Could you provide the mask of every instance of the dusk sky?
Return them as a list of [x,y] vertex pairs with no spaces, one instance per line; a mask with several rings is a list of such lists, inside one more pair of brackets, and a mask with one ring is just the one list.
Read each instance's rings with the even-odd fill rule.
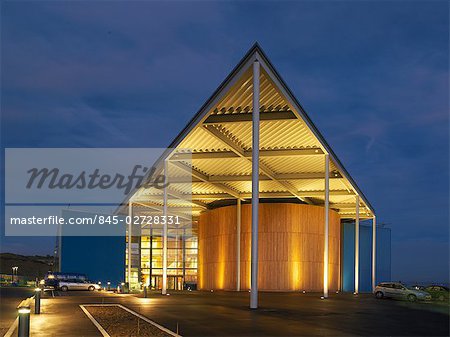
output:
[[[1,6],[1,80],[2,148],[11,147],[167,147],[251,46],[257,40],[279,72],[376,210],[378,222],[392,228],[392,276],[394,280],[448,282],[449,268],[449,112],[448,108],[449,72],[449,6],[447,1],[277,2],[163,2],[75,1],[53,2],[2,1]],[[52,254],[55,239],[6,237],[2,234],[1,251],[25,254]]]

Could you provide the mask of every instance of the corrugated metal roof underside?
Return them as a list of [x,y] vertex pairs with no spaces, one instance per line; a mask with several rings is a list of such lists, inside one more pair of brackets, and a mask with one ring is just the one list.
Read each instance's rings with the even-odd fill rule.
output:
[[[253,82],[251,69],[247,69],[243,75],[204,117],[179,143],[176,153],[192,153],[194,157],[176,163],[191,167],[193,183],[179,182],[171,183],[171,190],[183,196],[192,193],[192,200],[199,205],[207,205],[218,200],[233,199],[238,195],[245,199],[251,198],[251,178],[252,122],[251,124]],[[261,90],[260,97],[261,115],[270,116],[260,122],[260,173],[262,178],[259,185],[262,198],[296,197],[308,203],[323,204],[325,197],[324,189],[325,173],[324,147],[304,121],[299,118],[299,114],[274,84],[262,67],[260,80]],[[342,217],[355,217],[355,189],[343,172],[339,172],[338,166],[330,160],[330,207],[338,210]],[[169,166],[169,175],[174,178],[186,176],[186,171],[178,168],[171,162]],[[373,216],[360,198],[361,217]],[[140,196],[144,199],[154,194],[161,194],[161,191],[147,191]],[[193,213],[198,214],[199,210]]]

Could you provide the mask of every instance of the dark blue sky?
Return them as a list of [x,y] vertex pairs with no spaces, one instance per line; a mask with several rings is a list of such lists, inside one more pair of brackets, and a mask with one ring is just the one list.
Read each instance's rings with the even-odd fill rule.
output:
[[[447,1],[311,2],[166,2],[13,2],[1,2],[2,95],[2,147],[166,147],[255,41],[259,42],[299,100],[376,209],[379,222],[388,224],[392,229],[393,279],[425,281],[431,280],[446,281],[449,274],[449,178],[448,49],[449,13]],[[52,252],[54,238],[3,238],[1,250],[27,254]]]

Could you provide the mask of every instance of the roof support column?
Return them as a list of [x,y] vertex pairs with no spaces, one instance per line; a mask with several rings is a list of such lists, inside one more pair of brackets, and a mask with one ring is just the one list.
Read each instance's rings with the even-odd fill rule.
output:
[[256,60],[253,64],[253,101],[252,124],[252,224],[251,247],[251,281],[250,304],[250,309],[258,309],[258,247],[259,201],[259,141],[260,115],[259,95],[260,85],[259,81],[260,71],[260,63]]
[[323,273],[324,277],[323,278],[323,297],[324,299],[328,298],[328,263],[329,257],[328,259],[329,243],[329,155],[325,153],[325,210],[324,233],[324,252],[323,269],[324,267]]
[[241,265],[240,261],[241,259],[240,253],[241,243],[241,200],[237,198],[237,212],[236,217],[237,215],[236,236],[236,267],[236,290],[240,292],[240,287],[241,271],[240,273]]
[[128,225],[128,245],[127,254],[128,252],[127,261],[127,275],[128,289],[132,288],[131,287],[131,267],[132,257],[131,259],[132,253],[132,232],[133,212],[133,208],[132,203],[130,198],[128,210],[128,216],[129,220]]
[[163,216],[166,220],[163,225],[163,269],[162,290],[162,294],[165,295],[167,294],[167,240],[168,232],[167,217],[168,199],[167,186],[166,188],[168,177],[168,162],[166,159],[164,162],[164,176],[165,182],[163,192]]
[[376,282],[376,217],[374,214],[373,218],[372,231],[372,290],[375,290]]
[[356,198],[356,206],[355,227],[355,255],[354,278],[355,276],[354,283],[354,293],[356,296],[359,292],[359,220],[360,222],[359,213],[359,195],[356,195],[355,200]]

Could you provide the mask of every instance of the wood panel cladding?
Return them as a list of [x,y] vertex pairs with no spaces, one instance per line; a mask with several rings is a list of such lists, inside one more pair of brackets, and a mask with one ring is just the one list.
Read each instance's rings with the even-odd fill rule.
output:
[[[259,207],[259,240],[258,285],[260,290],[271,291],[322,291],[323,285],[324,216],[325,212],[323,207],[303,204],[275,203],[262,203]],[[213,289],[236,290],[237,264],[237,215],[236,206],[226,206],[204,212],[200,216],[198,229],[199,241],[199,253],[198,285],[199,289],[208,290]],[[340,217],[335,211],[329,210],[329,291],[339,290],[340,283]],[[250,286],[251,224],[251,204],[244,204],[241,210],[241,248],[240,253],[241,259],[241,290],[248,290]]]

